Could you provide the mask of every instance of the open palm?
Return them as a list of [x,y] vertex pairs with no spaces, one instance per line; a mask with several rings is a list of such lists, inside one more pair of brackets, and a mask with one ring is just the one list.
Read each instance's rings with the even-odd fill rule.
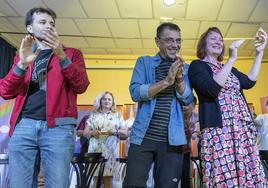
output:
[[255,46],[256,51],[259,52],[263,51],[267,43],[267,33],[261,28],[257,31],[256,35]]
[[35,52],[32,52],[32,46],[33,40],[34,40],[32,36],[28,35],[22,39],[21,45],[19,51],[19,55],[21,63],[23,66],[24,67],[28,67],[30,63],[34,61],[38,55],[40,51],[38,48]]
[[229,58],[231,58],[236,59],[237,57],[237,51],[238,49],[245,40],[243,39],[239,39],[241,40],[237,40],[232,43],[229,47]]

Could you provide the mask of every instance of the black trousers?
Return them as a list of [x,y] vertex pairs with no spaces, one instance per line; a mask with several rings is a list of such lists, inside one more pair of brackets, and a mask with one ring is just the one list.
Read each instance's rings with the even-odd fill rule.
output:
[[192,170],[191,160],[190,156],[191,158],[191,153],[189,152],[185,153],[184,152],[183,164],[181,181],[181,188],[191,188],[193,187],[192,184],[191,170]]
[[136,188],[146,187],[146,182],[148,178],[148,174],[152,163],[155,162],[154,169],[154,176],[155,188],[177,188],[179,182],[181,178],[182,170],[183,158],[183,154],[180,147],[167,145],[169,143],[160,142],[144,139],[141,145],[131,144],[129,149],[126,173],[126,176],[123,183],[123,188]]

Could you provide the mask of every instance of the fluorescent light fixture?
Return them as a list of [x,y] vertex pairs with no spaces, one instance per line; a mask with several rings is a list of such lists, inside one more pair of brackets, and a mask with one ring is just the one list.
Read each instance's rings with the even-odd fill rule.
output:
[[160,17],[160,23],[171,22],[172,22],[173,18],[171,17]]
[[163,3],[168,6],[174,5],[176,2],[176,0],[163,0]]

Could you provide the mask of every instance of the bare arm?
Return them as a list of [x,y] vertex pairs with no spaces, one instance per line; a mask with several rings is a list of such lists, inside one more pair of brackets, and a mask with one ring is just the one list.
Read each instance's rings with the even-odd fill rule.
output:
[[234,63],[237,58],[237,50],[240,45],[245,41],[243,40],[237,40],[232,43],[229,48],[229,57],[227,61],[221,70],[214,76],[214,80],[221,86],[223,87],[224,86],[229,74],[231,71]]
[[223,87],[224,86],[229,74],[230,73],[232,68],[235,61],[235,59],[233,59],[229,58],[221,70],[214,76],[214,80],[221,86]]
[[258,77],[260,71],[262,58],[263,56],[263,52],[265,47],[267,43],[267,34],[261,27],[256,34],[255,47],[256,51],[255,60],[254,58],[253,64],[251,68],[249,73],[248,74],[248,78],[253,81],[256,81]]
[[149,96],[151,97],[155,96],[155,95],[169,86],[169,84],[166,80],[162,80],[154,84],[149,87]]
[[88,137],[93,137],[98,138],[100,134],[100,132],[98,131],[91,130],[88,126],[84,129],[83,134],[83,136]]

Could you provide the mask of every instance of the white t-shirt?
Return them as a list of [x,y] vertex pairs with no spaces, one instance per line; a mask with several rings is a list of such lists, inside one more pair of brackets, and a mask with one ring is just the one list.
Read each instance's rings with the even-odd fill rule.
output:
[[259,114],[255,120],[259,125],[258,128],[258,134],[259,140],[258,142],[259,150],[267,150],[268,152],[268,114],[260,114],[260,116]]

